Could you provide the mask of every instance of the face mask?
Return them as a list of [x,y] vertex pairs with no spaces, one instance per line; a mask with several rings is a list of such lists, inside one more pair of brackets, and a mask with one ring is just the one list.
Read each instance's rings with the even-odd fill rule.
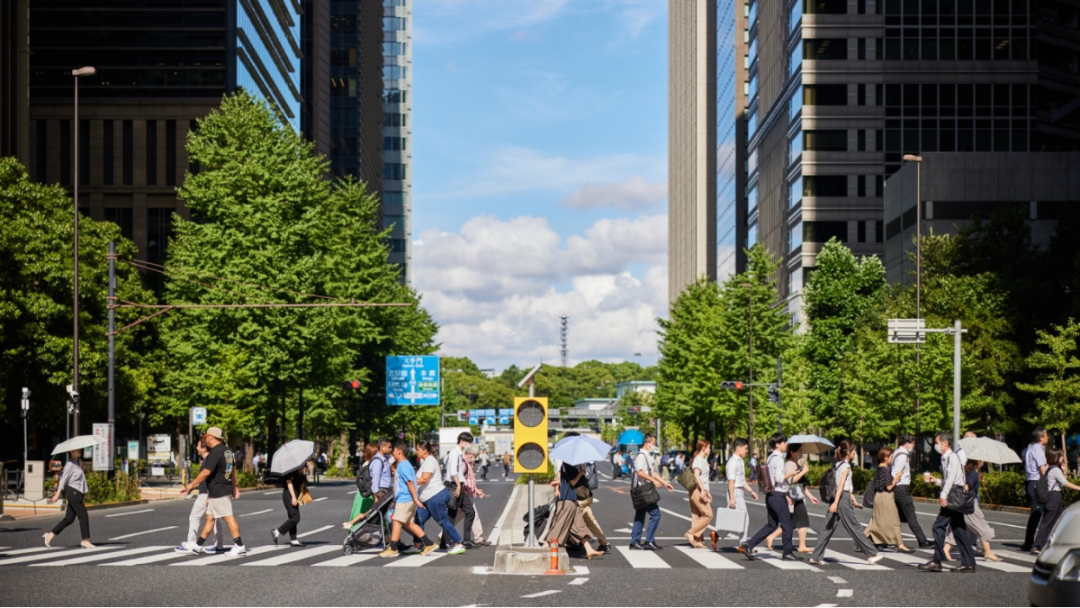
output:
[[941,444],[935,444],[935,450],[939,455],[943,453],[942,447]]

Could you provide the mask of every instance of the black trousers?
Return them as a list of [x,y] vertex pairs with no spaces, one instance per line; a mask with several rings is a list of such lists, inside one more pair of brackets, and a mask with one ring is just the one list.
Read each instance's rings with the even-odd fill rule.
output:
[[1029,518],[1027,523],[1024,542],[1021,548],[1024,551],[1028,551],[1032,548],[1039,525],[1045,510],[1045,505],[1037,501],[1035,497],[1035,492],[1037,481],[1030,480],[1026,482],[1026,491],[1030,508]]
[[934,561],[940,563],[944,561],[944,548],[946,537],[951,526],[960,556],[960,561],[963,566],[976,566],[971,541],[968,532],[964,515],[945,508],[941,508],[933,526],[933,532],[935,543]]
[[783,555],[794,554],[793,535],[793,527],[790,513],[788,509],[786,492],[774,492],[766,497],[766,503],[768,518],[767,524],[762,528],[748,541],[747,545],[751,550],[779,527],[782,529]]
[[458,509],[450,510],[449,513],[451,520],[455,519],[459,510],[464,512],[463,531],[462,536],[464,542],[474,542],[472,530],[476,515],[475,507],[463,484],[461,485],[461,502]]
[[927,538],[918,521],[909,486],[905,485],[896,485],[894,491],[894,499],[897,505],[901,522],[906,522],[920,545],[928,543]]
[[68,526],[73,523],[77,516],[80,526],[81,538],[84,540],[90,540],[90,534],[88,514],[84,504],[84,493],[69,487],[65,489],[65,498],[67,502],[67,511],[64,519],[53,528],[52,533],[57,535]]
[[292,497],[286,487],[283,493],[283,501],[288,517],[288,518],[278,529],[279,534],[284,534],[288,533],[292,540],[296,540],[297,527],[300,520],[300,510],[298,506],[292,506]]
[[1044,549],[1048,543],[1050,534],[1053,528],[1057,522],[1064,509],[1063,504],[1063,495],[1061,491],[1051,491],[1049,501],[1043,505],[1043,513],[1041,523],[1034,541],[1033,547]]

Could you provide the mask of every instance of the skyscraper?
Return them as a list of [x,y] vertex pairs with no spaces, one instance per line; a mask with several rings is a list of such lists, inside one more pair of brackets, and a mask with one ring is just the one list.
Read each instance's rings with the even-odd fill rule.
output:
[[383,48],[383,173],[382,219],[384,228],[390,228],[390,262],[401,266],[401,280],[408,285],[411,275],[411,81],[412,76],[411,19],[412,0],[383,0],[384,13],[383,20],[384,35]]
[[669,223],[669,301],[673,302],[687,285],[701,278],[721,280],[738,271],[745,262],[739,245],[746,226],[743,221],[745,170],[745,123],[742,118],[746,100],[738,76],[743,67],[746,47],[740,24],[745,22],[740,3],[730,0],[711,2],[692,0],[669,0],[669,173],[668,177]]
[[[79,208],[95,219],[117,222],[125,236],[134,240],[143,259],[162,262],[174,212],[186,218],[188,211],[177,199],[175,191],[189,165],[184,143],[196,120],[217,107],[223,94],[242,88],[270,102],[285,124],[299,131],[301,111],[300,50],[300,12],[298,3],[268,0],[35,0],[30,7],[30,102],[29,173],[34,180],[71,186],[75,178],[80,180]],[[73,68],[95,66],[97,75],[79,80],[79,125],[73,125]],[[79,168],[72,167],[74,128],[79,129]]]
[[14,156],[24,164],[28,162],[29,152],[29,101],[28,97],[29,75],[29,37],[28,0],[12,0],[0,4],[0,156]]

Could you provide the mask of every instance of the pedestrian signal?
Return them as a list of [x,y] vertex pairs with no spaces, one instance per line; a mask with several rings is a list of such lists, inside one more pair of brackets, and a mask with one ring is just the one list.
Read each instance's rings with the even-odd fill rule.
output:
[[743,382],[739,381],[722,381],[721,384],[721,389],[728,390],[741,390],[744,386]]
[[515,448],[514,471],[518,473],[546,473],[548,462],[548,399],[539,397],[519,397],[514,399],[514,444]]
[[341,383],[341,388],[348,390],[358,390],[361,386],[359,380],[353,380],[349,381],[345,381]]

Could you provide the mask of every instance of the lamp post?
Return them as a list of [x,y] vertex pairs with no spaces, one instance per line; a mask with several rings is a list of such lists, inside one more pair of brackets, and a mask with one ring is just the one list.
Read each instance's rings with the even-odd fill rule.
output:
[[[741,283],[740,287],[746,288],[748,292],[748,299],[749,337],[748,341],[749,349],[749,383],[753,385],[753,320],[752,307],[753,285],[750,283]],[[754,441],[753,427],[754,423],[753,396],[753,388],[751,387],[749,391],[748,432],[748,440],[751,447],[751,454],[753,453]]]
[[[97,70],[93,67],[87,66],[71,71],[74,79],[74,190],[74,269],[73,274],[74,298],[73,317],[74,321],[73,334],[73,386],[75,393],[79,392],[79,295],[78,262],[79,206],[79,183],[80,179],[79,162],[79,134],[78,103],[78,77],[95,75]],[[75,402],[74,417],[74,434],[78,436],[79,428],[79,405]]]
[[[916,183],[916,318],[921,320],[921,173],[921,164],[923,159],[920,155],[905,154],[902,161],[916,163],[917,178]],[[921,463],[921,453],[922,449],[920,408],[921,404],[921,378],[919,372],[921,368],[921,360],[920,343],[917,339],[915,344],[916,358],[916,396],[915,411],[916,461]]]

